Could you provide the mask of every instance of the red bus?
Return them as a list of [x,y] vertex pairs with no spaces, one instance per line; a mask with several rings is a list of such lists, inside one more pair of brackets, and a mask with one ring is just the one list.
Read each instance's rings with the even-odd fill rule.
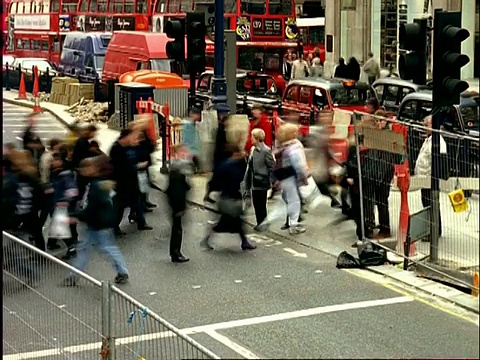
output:
[[[237,37],[237,65],[239,69],[259,71],[272,75],[275,79],[279,88],[283,90],[284,86],[284,80],[282,76],[283,60],[285,53],[290,50],[296,50],[298,46],[297,40],[298,32],[295,20],[295,0],[267,0],[263,1],[253,0],[225,0],[225,29],[235,30]],[[185,17],[185,13],[191,11],[206,12],[208,20],[208,24],[214,26],[214,0],[157,0],[155,6],[155,13],[152,19],[152,32],[163,32],[163,25],[168,19],[176,17]],[[207,67],[214,67],[214,42],[209,40],[207,44]]]
[[151,19],[153,12],[154,0],[78,0],[77,15],[77,31],[104,31],[108,32],[119,31],[151,31]]
[[304,1],[302,5],[298,9],[296,21],[299,31],[299,37],[305,52],[313,52],[314,48],[319,48],[320,52],[320,57],[323,63],[325,60],[325,9],[321,2],[317,1],[313,1]]
[[61,53],[61,46],[64,36],[70,31],[75,30],[74,23],[77,4],[77,0],[12,0],[8,7],[8,16],[6,34],[6,53],[13,54],[18,57],[39,57],[48,59],[53,62],[58,64]]
[[9,6],[10,0],[4,0],[2,3],[2,10],[1,8],[2,16],[1,30],[2,32],[2,50],[5,54],[5,50],[7,37],[8,32],[7,31],[7,23],[8,19],[7,12]]

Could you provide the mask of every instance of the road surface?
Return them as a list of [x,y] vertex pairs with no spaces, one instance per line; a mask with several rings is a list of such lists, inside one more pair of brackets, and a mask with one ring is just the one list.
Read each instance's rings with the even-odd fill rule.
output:
[[[220,235],[214,238],[215,251],[210,252],[201,250],[199,242],[207,230],[207,222],[216,216],[197,208],[191,208],[185,221],[184,253],[192,259],[186,264],[172,264],[168,256],[169,236],[168,211],[163,193],[153,191],[150,196],[159,206],[153,213],[147,214],[147,222],[154,227],[153,231],[137,232],[135,226],[124,222],[123,227],[127,234],[119,239],[119,244],[125,256],[131,276],[130,283],[123,285],[122,289],[218,355],[223,358],[479,358],[478,317],[385,280],[365,271],[348,271],[335,269],[336,259],[317,251],[288,242],[282,242],[256,236],[258,249],[248,252],[241,251],[239,239],[234,236]],[[85,284],[78,288],[65,288],[58,286],[66,272],[59,267],[48,272],[48,278],[34,291],[46,295],[51,301],[42,300],[32,291],[27,294],[11,294],[4,301],[4,339],[11,348],[4,347],[4,354],[25,353],[49,349],[54,345],[61,346],[95,343],[98,339],[88,327],[98,329],[100,322],[100,292]],[[128,327],[127,319],[132,307],[115,300],[115,333],[117,337],[132,336],[141,332],[158,334],[148,341],[133,336],[127,343],[130,349],[141,343],[144,359],[175,359],[175,355],[153,354],[152,347],[166,339],[159,339],[160,327]],[[116,274],[104,257],[93,252],[87,273],[100,280],[111,280]],[[73,359],[91,359],[98,350],[80,351],[81,347],[71,349]],[[23,319],[35,329],[27,338],[19,334],[17,317]],[[58,359],[66,357],[47,356],[48,352],[38,353],[36,358]],[[76,317],[63,316],[60,312],[66,310]]]
[[[3,120],[2,124],[3,132],[3,144],[10,143],[14,143],[18,146],[21,146],[23,134],[27,125],[27,118],[32,113],[32,109],[19,106],[3,102]],[[36,123],[36,127],[35,131],[42,141],[44,145],[48,145],[49,138],[63,138],[67,133],[67,131],[63,125],[53,116],[48,111],[35,116]]]

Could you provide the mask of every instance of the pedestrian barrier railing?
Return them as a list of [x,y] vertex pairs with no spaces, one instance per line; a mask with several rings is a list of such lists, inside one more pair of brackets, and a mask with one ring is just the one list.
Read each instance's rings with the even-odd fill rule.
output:
[[[128,359],[220,359],[216,355],[189,337],[183,334],[174,326],[118,288],[107,282],[101,282],[7,232],[3,233],[3,359],[8,360],[28,358],[73,358],[121,360]],[[69,284],[64,282],[69,274],[75,274],[77,279],[76,287],[64,287]]]
[[[438,162],[438,207],[434,201],[437,191],[432,191],[431,152],[428,144],[432,139],[427,139],[432,130],[424,126],[366,114],[355,113],[355,133],[350,136],[357,149],[356,164],[359,176],[353,188],[358,191],[360,216],[359,224],[363,229],[363,240],[376,239],[379,243],[391,248],[399,255],[407,258],[405,268],[415,265],[418,271],[430,273],[447,280],[452,280],[462,286],[475,289],[473,278],[479,266],[479,217],[480,213],[478,196],[479,186],[479,138],[442,130],[437,131],[441,137],[440,149],[441,153]],[[430,209],[427,217],[422,210],[426,208]]]
[[49,93],[51,89],[52,83],[52,78],[58,75],[55,70],[47,68],[45,71],[38,70],[38,76],[35,72],[33,65],[32,68],[23,68],[19,65],[18,67],[14,68],[8,63],[2,66],[3,87],[7,90],[14,89],[19,89],[21,84],[20,81],[23,73],[25,79],[26,91],[30,93],[33,92],[36,75],[38,78],[39,88],[39,92],[45,92]]

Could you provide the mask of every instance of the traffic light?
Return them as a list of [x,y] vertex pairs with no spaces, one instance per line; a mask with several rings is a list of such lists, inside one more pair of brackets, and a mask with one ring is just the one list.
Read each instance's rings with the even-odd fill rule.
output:
[[433,100],[434,106],[440,107],[458,104],[460,100],[460,93],[468,89],[469,86],[467,82],[460,80],[461,74],[461,68],[470,61],[467,55],[461,54],[461,43],[470,36],[468,30],[461,28],[461,12],[448,12],[436,11],[434,18],[433,70]]
[[187,13],[186,25],[187,41],[187,65],[191,76],[205,71],[206,63],[206,44],[205,40],[206,34],[205,17],[205,13]]
[[399,63],[398,66],[401,79],[412,80],[415,84],[426,85],[427,65],[427,19],[414,19],[414,23],[409,23],[401,24],[399,28],[399,49],[405,52],[399,56]]
[[166,53],[168,58],[174,60],[184,62],[185,60],[185,25],[183,19],[173,19],[166,22],[165,28],[165,32],[168,38],[174,39],[173,41],[169,41],[166,45]]

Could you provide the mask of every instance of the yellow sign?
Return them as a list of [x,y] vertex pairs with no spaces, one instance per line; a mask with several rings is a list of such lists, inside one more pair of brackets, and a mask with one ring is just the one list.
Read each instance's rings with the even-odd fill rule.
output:
[[466,211],[469,209],[469,205],[465,197],[464,193],[462,189],[458,189],[448,194],[451,203],[455,213],[458,213]]

